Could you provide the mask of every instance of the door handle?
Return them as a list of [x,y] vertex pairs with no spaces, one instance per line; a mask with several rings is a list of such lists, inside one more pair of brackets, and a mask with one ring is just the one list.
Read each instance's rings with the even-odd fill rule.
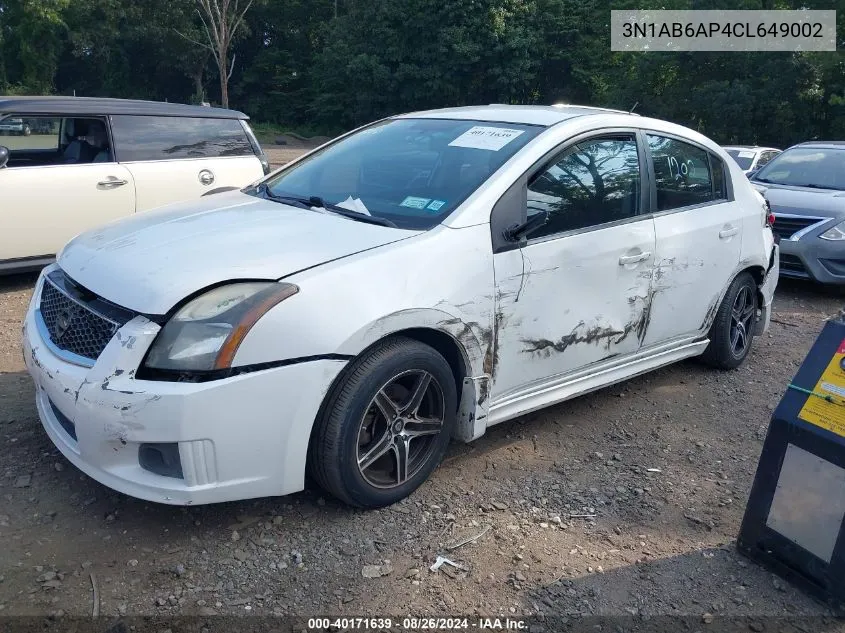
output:
[[728,226],[730,227],[723,228],[719,233],[719,239],[725,239],[731,237],[735,235],[740,231],[739,227]]
[[214,173],[207,169],[204,169],[199,172],[198,177],[200,183],[207,186],[212,184],[215,179]]
[[638,263],[647,260],[651,256],[651,252],[642,252],[642,253],[634,255],[621,256],[619,259],[619,265],[622,266]]
[[101,181],[97,183],[97,188],[104,189],[111,189],[122,186],[128,184],[128,180],[123,179],[119,179],[113,176],[109,176],[106,180]]

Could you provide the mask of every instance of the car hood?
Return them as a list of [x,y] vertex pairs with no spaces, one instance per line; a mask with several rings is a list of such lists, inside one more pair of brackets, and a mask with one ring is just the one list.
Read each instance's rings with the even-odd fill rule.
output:
[[236,192],[208,196],[197,201],[172,205],[114,222],[80,235],[67,244],[58,257],[59,266],[74,280],[89,290],[118,305],[145,314],[165,314],[186,296],[211,285],[230,280],[251,279],[274,280],[340,258],[413,236],[416,232],[368,224],[331,214],[294,207]]
[[823,217],[845,217],[845,191],[833,190],[824,190],[802,187],[794,187],[751,181],[755,188],[762,193],[769,202],[775,215],[782,213]]

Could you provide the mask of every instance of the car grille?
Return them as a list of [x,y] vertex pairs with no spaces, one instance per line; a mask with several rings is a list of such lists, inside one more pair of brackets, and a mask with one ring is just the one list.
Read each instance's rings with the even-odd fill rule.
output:
[[805,268],[801,259],[795,255],[780,253],[780,270],[782,274],[789,276],[808,277],[808,273]]
[[773,230],[777,235],[783,239],[789,239],[793,234],[819,222],[826,220],[826,218],[803,216],[786,216],[778,215],[775,211],[775,221],[773,226]]
[[[91,308],[89,301],[80,296],[79,290],[61,273],[53,273],[45,278],[40,298],[39,311],[51,342],[58,349],[93,361],[97,359],[116,332],[131,318],[131,314],[127,313],[121,309],[115,309],[116,314],[109,317]],[[94,300],[103,303],[99,298]]]

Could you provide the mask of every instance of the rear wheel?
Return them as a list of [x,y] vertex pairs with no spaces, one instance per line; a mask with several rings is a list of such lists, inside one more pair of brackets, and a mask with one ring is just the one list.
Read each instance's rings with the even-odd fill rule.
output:
[[733,369],[741,365],[750,351],[753,339],[753,327],[757,318],[757,286],[753,277],[745,271],[736,277],[729,288],[717,312],[709,334],[710,342],[701,359],[712,366],[722,369]]
[[389,505],[409,495],[428,478],[445,454],[456,419],[457,393],[454,377],[446,360],[433,348],[411,339],[397,337],[386,341],[355,361],[342,381],[331,393],[321,419],[317,421],[310,445],[309,466],[312,475],[325,490],[348,504],[368,508]]

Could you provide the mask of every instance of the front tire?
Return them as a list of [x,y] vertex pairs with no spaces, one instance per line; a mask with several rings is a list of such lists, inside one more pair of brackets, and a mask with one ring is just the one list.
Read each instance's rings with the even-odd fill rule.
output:
[[345,503],[364,508],[375,508],[390,505],[409,495],[427,479],[440,463],[448,447],[457,414],[457,388],[449,364],[436,350],[415,340],[403,337],[393,337],[378,345],[353,363],[337,386],[331,391],[321,417],[316,422],[309,449],[309,471],[322,488]]
[[734,279],[719,307],[709,333],[710,342],[702,356],[702,360],[709,365],[721,369],[734,369],[742,364],[750,351],[753,340],[753,327],[757,318],[757,285],[753,277],[748,272],[743,272]]

